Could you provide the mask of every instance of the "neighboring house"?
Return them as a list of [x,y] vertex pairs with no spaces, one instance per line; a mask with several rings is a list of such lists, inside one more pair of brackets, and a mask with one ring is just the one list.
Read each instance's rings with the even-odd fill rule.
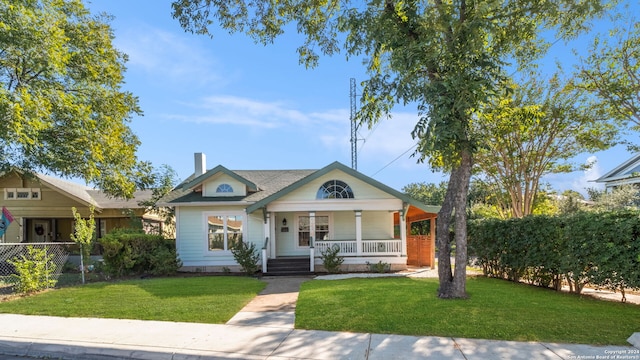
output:
[[604,183],[606,191],[607,191],[621,185],[629,184],[633,184],[636,186],[640,186],[640,154],[637,154],[621,164],[606,174],[595,180],[595,182]]
[[146,209],[138,204],[139,201],[146,200],[151,197],[151,191],[142,191],[134,193],[134,199],[127,200],[112,198],[100,191],[81,185],[49,176],[40,174],[33,176],[26,176],[16,171],[12,171],[0,176],[0,206],[6,207],[10,212],[15,220],[8,228],[1,241],[10,243],[19,242],[65,242],[70,241],[70,235],[73,231],[74,222],[72,208],[74,206],[83,217],[89,217],[89,208],[94,207],[94,217],[96,221],[96,231],[99,239],[112,229],[132,227],[132,215],[142,220],[143,227],[157,229],[162,226],[162,221],[157,217],[147,213]]
[[[252,170],[232,171],[221,165],[207,171],[204,153],[195,153],[195,173],[165,197],[159,205],[175,207],[176,220],[176,246],[184,271],[213,272],[239,268],[230,250],[234,242],[241,241],[255,244],[262,252],[262,271],[269,274],[269,263],[276,259],[282,260],[307,259],[307,271],[322,270],[320,253],[329,247],[336,245],[340,247],[340,255],[344,257],[343,271],[361,271],[380,261],[389,264],[393,270],[404,269],[408,264],[434,267],[434,241],[435,218],[439,207],[422,204],[404,194],[337,162],[318,170]],[[412,238],[407,231],[411,222],[431,219],[431,235]]]

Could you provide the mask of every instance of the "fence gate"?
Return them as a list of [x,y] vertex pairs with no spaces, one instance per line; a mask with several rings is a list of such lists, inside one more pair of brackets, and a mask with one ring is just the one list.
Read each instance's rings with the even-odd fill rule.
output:
[[432,237],[428,235],[407,235],[407,265],[423,267],[429,266],[433,268],[435,266],[434,257],[434,249]]
[[0,243],[0,294],[8,294],[12,293],[14,287],[18,281],[16,277],[17,273],[14,266],[9,262],[18,259],[22,259],[22,255],[29,260],[29,248],[39,249],[43,249],[48,257],[53,255],[51,263],[55,268],[51,275],[57,281],[68,258],[70,247],[77,245],[73,242],[63,243],[55,242],[57,243]]

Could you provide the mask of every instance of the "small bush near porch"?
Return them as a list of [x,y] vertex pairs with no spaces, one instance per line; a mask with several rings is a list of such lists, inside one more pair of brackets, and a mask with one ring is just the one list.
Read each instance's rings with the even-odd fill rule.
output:
[[221,324],[225,323],[250,301],[265,287],[265,283],[255,279],[243,277],[203,276],[159,278],[153,279],[95,283],[47,291],[36,295],[0,302],[0,313],[70,317],[91,317],[208,323]]
[[628,345],[626,339],[639,329],[640,319],[640,306],[599,300],[580,295],[555,292],[547,289],[495,279],[477,277],[468,279],[467,288],[470,298],[466,300],[444,300],[437,298],[438,279],[391,278],[330,280],[319,280],[303,283],[296,308],[296,328],[306,329],[429,336],[460,337],[520,341],[534,341],[604,345]]

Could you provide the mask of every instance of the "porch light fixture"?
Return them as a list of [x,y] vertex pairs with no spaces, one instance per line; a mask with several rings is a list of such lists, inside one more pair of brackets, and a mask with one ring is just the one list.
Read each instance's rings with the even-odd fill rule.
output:
[[282,221],[282,225],[285,226],[287,226],[287,221],[285,217]]

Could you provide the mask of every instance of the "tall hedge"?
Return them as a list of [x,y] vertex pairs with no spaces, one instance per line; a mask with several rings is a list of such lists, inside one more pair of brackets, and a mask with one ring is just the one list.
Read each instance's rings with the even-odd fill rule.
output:
[[530,216],[520,219],[499,220],[493,219],[470,221],[468,228],[469,255],[476,259],[486,275],[517,281],[526,281],[536,285],[560,289],[563,280],[569,284],[572,292],[580,293],[583,287],[588,284],[621,292],[624,296],[624,289],[640,289],[640,211],[617,211],[604,213],[584,212],[562,216]]
[[108,272],[115,276],[138,275],[142,274],[165,275],[174,273],[180,268],[181,263],[177,257],[174,240],[168,240],[159,235],[146,234],[141,232],[115,231],[104,236],[99,241],[103,248],[103,257],[105,266]]

